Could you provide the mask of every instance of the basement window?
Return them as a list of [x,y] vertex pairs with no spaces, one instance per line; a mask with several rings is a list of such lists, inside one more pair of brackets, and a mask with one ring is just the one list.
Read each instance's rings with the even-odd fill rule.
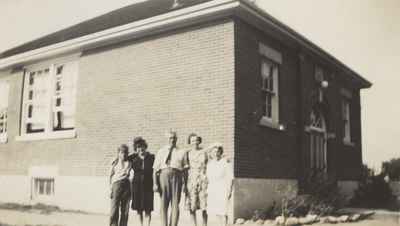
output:
[[54,179],[52,178],[34,178],[34,193],[35,197],[42,196],[52,196],[55,194],[54,187]]

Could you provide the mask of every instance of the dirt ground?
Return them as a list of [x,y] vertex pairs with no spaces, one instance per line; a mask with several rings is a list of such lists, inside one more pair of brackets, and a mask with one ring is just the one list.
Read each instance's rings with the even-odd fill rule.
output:
[[[0,209],[0,226],[95,226],[108,225],[108,216],[97,214],[90,214],[66,212],[58,212],[44,213],[37,211],[30,211],[12,210]],[[376,214],[369,219],[353,223],[335,224],[338,225],[361,226],[400,226],[400,213],[390,212],[381,212],[377,211]],[[129,226],[140,225],[138,221],[137,215],[132,212],[130,212]],[[188,216],[183,215],[180,222],[180,226],[191,225]],[[152,225],[160,225],[159,217],[153,217]],[[215,226],[217,225],[214,218],[210,217],[209,226]],[[313,224],[318,226],[333,225],[331,224]],[[186,214],[185,212],[181,214]]]

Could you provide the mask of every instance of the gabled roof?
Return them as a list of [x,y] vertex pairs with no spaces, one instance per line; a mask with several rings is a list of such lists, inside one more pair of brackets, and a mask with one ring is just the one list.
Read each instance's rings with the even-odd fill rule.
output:
[[179,5],[174,5],[174,0],[147,0],[142,2],[141,2],[124,7],[110,12],[67,28],[43,37],[24,44],[8,50],[0,54],[0,59],[8,57],[32,50],[58,43],[91,34],[111,28],[160,15],[165,13],[203,3],[212,0],[178,0]]

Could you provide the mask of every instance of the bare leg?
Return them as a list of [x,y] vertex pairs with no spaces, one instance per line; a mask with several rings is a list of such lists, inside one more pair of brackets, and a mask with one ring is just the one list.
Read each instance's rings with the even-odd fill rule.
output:
[[145,221],[147,225],[148,226],[150,226],[151,220],[151,211],[145,211]]
[[141,226],[143,226],[143,212],[138,210],[137,213],[138,214]]
[[229,216],[225,215],[223,217],[224,222],[224,226],[227,226],[228,221],[228,217]]
[[203,219],[202,224],[203,226],[207,226],[208,219],[208,215],[206,210],[202,210],[202,221]]
[[220,226],[227,226],[227,216],[223,215],[217,215],[218,220],[219,218]]
[[196,226],[197,226],[197,222],[196,211],[194,211],[190,210],[190,214],[192,221],[193,225]]

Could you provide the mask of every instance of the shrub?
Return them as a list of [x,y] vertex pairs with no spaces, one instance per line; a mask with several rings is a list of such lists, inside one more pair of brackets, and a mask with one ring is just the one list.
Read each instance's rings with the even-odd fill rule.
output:
[[393,210],[397,209],[396,204],[396,197],[392,193],[392,191],[389,185],[384,179],[384,173],[376,176],[372,175],[364,180],[360,181],[359,188],[355,191],[354,196],[350,201],[350,205],[355,207],[370,208],[383,208]]
[[274,202],[268,209],[255,211],[253,215],[252,220],[256,221],[260,219],[264,220],[274,218],[278,216],[291,217],[301,217],[309,214],[322,216],[331,215],[344,206],[345,202],[345,197],[341,195],[335,181],[329,178],[323,170],[318,171],[311,171],[305,180],[306,188],[301,195],[296,194],[296,189],[291,185],[277,187],[276,191],[282,194],[283,198],[278,203]]
[[391,181],[392,180],[400,180],[400,158],[396,158],[398,159],[391,159],[390,161],[386,161],[382,163],[382,172],[388,175]]

